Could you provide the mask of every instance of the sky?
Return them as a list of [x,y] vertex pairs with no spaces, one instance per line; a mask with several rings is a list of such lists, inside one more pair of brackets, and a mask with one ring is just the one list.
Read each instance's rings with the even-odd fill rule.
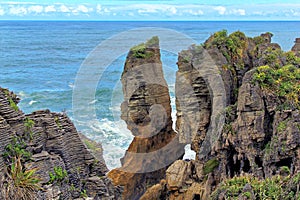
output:
[[273,1],[265,0],[254,0],[250,1],[240,0],[228,0],[224,1],[216,0],[200,0],[196,1],[188,0],[183,1],[175,0],[153,0],[149,1],[141,0],[107,0],[105,1],[97,0],[23,0],[15,1],[9,0],[0,0],[0,20],[88,20],[111,21],[154,21],[159,20],[166,21],[183,20],[181,21],[198,20],[263,20],[267,21],[274,20],[300,20],[300,0],[277,0]]

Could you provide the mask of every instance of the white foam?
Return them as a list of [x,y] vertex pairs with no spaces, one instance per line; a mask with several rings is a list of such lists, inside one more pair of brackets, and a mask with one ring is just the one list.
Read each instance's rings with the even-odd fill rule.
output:
[[185,147],[185,153],[183,159],[189,159],[189,160],[193,159],[194,160],[196,156],[196,155],[195,151],[191,150],[191,145],[189,144],[188,143]]
[[94,104],[98,101],[96,99],[88,103],[89,105]]
[[69,83],[68,85],[72,90],[74,87],[74,83]]
[[20,98],[21,96],[21,99],[23,99],[28,95],[23,91],[21,91],[17,94]]
[[27,104],[31,105],[37,102],[37,101],[32,100]]

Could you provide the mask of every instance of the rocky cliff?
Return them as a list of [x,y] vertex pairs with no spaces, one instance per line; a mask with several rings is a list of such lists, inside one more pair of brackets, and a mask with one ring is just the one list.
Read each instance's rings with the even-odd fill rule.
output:
[[94,199],[119,199],[121,189],[113,186],[110,180],[106,177],[107,169],[103,160],[101,145],[89,140],[77,132],[73,124],[67,116],[63,113],[52,113],[48,110],[35,112],[31,114],[26,115],[18,108],[17,104],[19,100],[16,95],[6,89],[0,88],[0,158],[0,183],[1,187],[0,196],[1,199],[71,199],[81,199],[85,197],[90,197]]
[[[179,53],[176,89],[177,107],[177,130],[183,140],[190,142],[197,155],[195,159],[190,161],[178,160],[169,167],[166,172],[166,179],[148,189],[141,199],[182,199],[186,200],[201,199],[298,199],[300,191],[300,115],[299,111],[300,59],[295,54],[295,48],[290,52],[283,52],[279,45],[271,42],[272,33],[266,33],[254,38],[246,37],[242,32],[235,32],[229,35],[224,30],[214,34],[201,46],[194,46]],[[204,65],[208,69],[214,68],[214,73],[221,75],[226,96],[225,100],[226,106],[220,116],[224,116],[225,120],[219,136],[210,142],[210,146],[205,146],[206,151],[201,150],[207,137],[213,134],[210,130],[213,124],[213,112],[217,104],[213,104],[218,96],[214,92],[207,74],[199,73]],[[193,95],[181,97],[187,91],[186,86],[190,86]],[[208,67],[207,56],[211,57],[214,62]],[[194,119],[200,121],[187,120]],[[216,76],[213,80],[217,80]]]
[[124,186],[123,199],[138,199],[145,191],[150,186],[156,183],[161,179],[165,177],[165,171],[168,166],[183,155],[183,145],[179,143],[178,137],[172,128],[172,124],[170,100],[168,87],[163,75],[162,66],[160,55],[159,42],[157,37],[154,37],[145,43],[135,46],[129,52],[125,64],[121,80],[123,85],[124,101],[121,107],[122,114],[121,118],[127,123],[127,127],[135,137],[129,147],[122,161],[122,167],[109,172],[109,176],[115,185]]

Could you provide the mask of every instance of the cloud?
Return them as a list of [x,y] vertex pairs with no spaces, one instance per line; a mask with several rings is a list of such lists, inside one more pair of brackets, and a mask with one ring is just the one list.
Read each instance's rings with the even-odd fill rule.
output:
[[229,13],[237,15],[244,16],[246,15],[246,11],[243,9],[234,9]]
[[66,6],[65,5],[61,5],[60,7],[60,11],[64,13],[66,13],[71,12],[69,8]]
[[137,14],[138,13],[142,15],[147,14],[145,15],[153,14],[157,13],[158,15],[156,16],[163,15],[174,15],[178,14],[180,8],[179,6],[163,4],[136,4],[132,6],[127,8],[129,10],[133,10],[133,11],[137,10]]
[[22,6],[20,6],[22,7],[18,6],[14,7],[16,6],[11,6],[9,10],[9,14],[17,16],[23,16],[27,14],[28,13],[26,8]]
[[0,6],[0,16],[3,16],[5,13],[4,9]]
[[148,13],[148,14],[151,13],[157,13],[159,9],[160,8],[156,5],[151,5],[144,4],[142,5],[135,5],[136,8],[138,8],[137,12],[141,14]]
[[87,13],[93,11],[93,8],[87,8],[86,6],[82,5],[78,5],[78,7],[74,10],[72,10],[78,12]]
[[[239,19],[240,16],[247,16],[247,19],[263,19],[267,17],[277,19],[298,19],[300,15],[300,4],[287,4],[289,3],[273,4],[271,8],[269,4],[247,4],[238,6],[233,4],[224,6],[225,5],[201,4],[197,3],[183,4],[180,3],[176,4],[172,2],[158,3],[146,1],[133,1],[129,4],[107,3],[82,3],[81,4],[69,1],[60,1],[61,3],[49,3],[35,1],[37,3],[29,2],[14,2],[2,1],[0,0],[0,16],[8,17],[13,16],[17,16],[25,18],[30,17],[44,18],[44,17],[56,19],[59,18],[76,16],[84,18],[93,17],[92,19],[115,19],[130,20],[151,19],[156,20],[175,19],[193,20],[200,16],[204,19],[229,19]],[[53,2],[59,2],[58,0]],[[121,19],[120,16],[124,16]]]
[[36,6],[29,6],[27,10],[28,10],[29,13],[42,13],[44,9],[44,7],[39,5],[34,5]]
[[200,10],[196,10],[188,9],[190,10],[186,10],[185,13],[187,13],[191,15],[197,16],[202,15],[204,15],[204,12],[203,11],[199,9]]
[[102,11],[102,6],[99,4],[97,4],[96,8],[96,12],[99,13],[103,12]]
[[223,6],[218,6],[213,8],[215,9],[213,10],[219,11],[217,12],[221,15],[224,15],[226,11],[226,8]]
[[56,12],[57,11],[55,7],[52,5],[50,7],[50,5],[46,7],[45,8],[44,10],[46,13],[51,12]]

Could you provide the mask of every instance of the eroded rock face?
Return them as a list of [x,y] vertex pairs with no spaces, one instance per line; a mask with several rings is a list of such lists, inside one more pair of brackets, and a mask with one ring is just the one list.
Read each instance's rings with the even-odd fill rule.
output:
[[[227,37],[225,32],[220,31],[207,40],[203,46],[205,50],[215,62],[210,67],[217,67],[217,71],[222,77],[226,94],[225,123],[218,139],[211,148],[205,157],[200,157],[204,139],[209,135],[209,127],[213,118],[212,111],[215,107],[214,98],[218,95],[213,95],[208,79],[202,74],[197,72],[199,63],[207,63],[203,51],[200,47],[192,46],[189,50],[183,51],[179,54],[176,90],[182,94],[190,88],[194,95],[186,95],[184,100],[177,96],[177,129],[182,140],[188,142],[190,138],[194,138],[191,142],[193,150],[197,153],[196,161],[177,161],[168,168],[165,181],[148,189],[142,199],[151,198],[158,195],[161,199],[208,199],[214,190],[219,189],[212,199],[224,199],[226,195],[226,190],[219,187],[221,182],[235,176],[242,177],[248,175],[262,179],[269,178],[275,175],[283,175],[282,169],[288,170],[291,177],[299,175],[300,169],[299,159],[300,139],[299,110],[294,105],[287,109],[283,109],[287,99],[265,89],[254,80],[255,73],[257,67],[267,65],[275,68],[290,64],[290,60],[297,67],[296,58],[290,59],[288,54],[283,52],[278,44],[271,43],[272,33],[267,33],[254,38],[249,38],[239,31]],[[254,197],[253,187],[249,184],[241,189],[240,199],[244,199],[243,192],[249,192],[250,196]],[[192,112],[196,106],[200,112]],[[292,191],[297,191],[296,186]]]
[[147,42],[132,48],[127,57],[122,78],[124,101],[121,107],[122,114],[121,117],[126,123],[128,128],[135,137],[129,147],[122,161],[122,167],[118,169],[113,170],[109,173],[109,177],[113,180],[114,184],[124,186],[123,199],[137,199],[143,194],[146,189],[147,185],[152,185],[156,183],[161,179],[165,177],[165,168],[183,155],[183,145],[179,144],[176,134],[172,128],[172,123],[169,90],[163,75],[162,64],[160,58],[160,51],[157,37],[154,37]]
[[296,38],[295,43],[296,44],[292,47],[292,51],[295,52],[297,56],[300,56],[300,38]]
[[[1,181],[6,181],[7,177],[4,173],[9,164],[5,162],[2,155],[7,152],[6,146],[13,143],[13,138],[21,138],[27,144],[23,147],[32,154],[31,158],[24,163],[25,169],[37,169],[36,174],[40,179],[39,183],[43,190],[39,190],[35,197],[38,199],[73,199],[81,197],[85,189],[86,195],[94,199],[119,199],[120,193],[120,189],[114,187],[111,182],[106,176],[108,169],[102,159],[97,160],[87,148],[81,139],[73,124],[65,114],[61,113],[52,113],[48,110],[33,112],[32,114],[26,115],[19,110],[16,106],[18,101],[15,95],[7,90],[0,88],[0,136],[0,154],[1,152],[0,162],[1,176],[6,177]],[[62,181],[58,181],[50,182],[49,172],[54,173],[54,168],[60,168],[66,171],[66,175]],[[0,196],[4,194],[5,189],[4,186],[1,190]],[[1,199],[9,199],[3,195]],[[32,121],[30,126],[28,121]]]

